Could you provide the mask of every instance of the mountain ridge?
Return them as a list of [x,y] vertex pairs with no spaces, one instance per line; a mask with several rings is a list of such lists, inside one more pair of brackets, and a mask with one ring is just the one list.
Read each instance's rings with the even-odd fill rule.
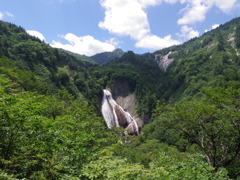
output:
[[118,49],[113,50],[115,51],[109,52],[105,52],[99,53],[89,57],[89,58],[93,60],[99,64],[101,65],[104,64],[108,63],[117,58],[120,58],[124,53],[122,49],[116,48]]

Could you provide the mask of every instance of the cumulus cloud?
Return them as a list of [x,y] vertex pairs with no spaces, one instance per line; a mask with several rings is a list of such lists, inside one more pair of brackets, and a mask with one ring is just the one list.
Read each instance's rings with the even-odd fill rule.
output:
[[14,15],[9,12],[6,12],[5,14],[10,17],[14,17]]
[[182,37],[186,40],[187,40],[191,39],[195,37],[199,37],[200,33],[197,31],[193,30],[193,28],[191,27],[186,26],[188,25],[184,25],[183,27],[182,25],[180,32],[181,30],[181,33],[177,33],[178,36]]
[[220,26],[220,24],[216,24],[212,25],[212,28],[210,29],[214,29]]
[[149,6],[153,6],[161,4],[163,2],[169,3],[172,4],[176,3],[178,0],[138,0],[142,7],[145,8]]
[[115,38],[111,38],[108,40],[106,40],[106,43],[108,43],[114,46],[117,46],[120,42]]
[[233,8],[234,8],[235,3],[236,5],[237,0],[214,0],[214,2],[218,8],[222,10],[224,12],[228,12]]
[[1,11],[0,14],[0,20],[2,20],[4,15]]
[[14,15],[9,12],[5,12],[5,13],[0,12],[0,20],[2,20],[5,15],[9,17],[14,17]]
[[45,37],[43,36],[44,35],[39,32],[34,30],[27,30],[27,32],[28,34],[36,37],[43,41],[45,41]]
[[207,12],[210,11],[208,10],[214,6],[215,6],[225,13],[229,12],[233,9],[235,4],[236,4],[237,0],[194,0],[179,0],[181,4],[186,4],[186,7],[179,12],[182,13],[183,13],[183,17],[178,20],[178,24],[182,25],[187,24],[191,24],[196,22],[200,22],[204,20],[205,20]]
[[102,0],[101,5],[106,9],[104,21],[99,22],[99,27],[107,30],[112,33],[123,36],[129,36],[135,39],[139,39],[141,38],[150,31],[149,26],[148,20],[147,19],[147,15],[142,8],[141,4],[136,0],[130,0],[132,1],[126,0]]
[[163,38],[161,38],[155,35],[151,34],[150,28],[147,16],[147,14],[144,9],[149,6],[152,6],[160,4],[163,1],[170,3],[176,2],[178,0],[113,0],[100,0],[101,5],[106,9],[104,21],[99,22],[99,27],[107,30],[112,33],[122,36],[129,36],[136,41],[135,47],[154,49],[159,49],[170,46],[175,44],[179,44],[180,42],[172,39],[170,35]]
[[166,36],[163,38],[161,38],[155,35],[146,35],[146,36],[138,41],[137,42],[135,45],[136,47],[152,49],[161,49],[172,46],[173,45],[177,45],[181,43],[180,41],[174,40],[172,39],[171,35]]
[[216,24],[212,25],[212,26],[210,30],[207,30],[207,29],[203,32],[207,32],[216,28],[220,26],[220,24]]
[[62,35],[59,37],[63,38],[68,41],[68,44],[62,44],[61,42],[57,41],[52,41],[51,46],[57,48],[61,48],[75,53],[82,54],[89,56],[91,56],[97,53],[99,53],[107,51],[112,51],[114,50],[116,45],[117,45],[117,41],[115,39],[111,39],[105,42],[102,42],[96,39],[94,39],[94,37],[88,35],[86,36],[79,37],[71,33],[67,33],[66,35]]
[[146,8],[148,6],[154,6],[159,4],[163,1],[161,0],[139,0],[139,2],[143,8]]
[[190,3],[188,2],[187,6],[181,11],[184,12],[184,16],[178,20],[178,24],[182,25],[183,24],[190,24],[199,21],[203,21],[207,12],[210,7],[209,4],[204,2],[200,0],[194,0]]

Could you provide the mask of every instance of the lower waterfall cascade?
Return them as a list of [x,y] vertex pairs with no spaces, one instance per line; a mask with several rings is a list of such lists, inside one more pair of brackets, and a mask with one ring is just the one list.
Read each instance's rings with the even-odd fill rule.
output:
[[127,130],[127,134],[132,135],[139,135],[139,129],[136,121],[128,112],[124,111],[122,107],[116,103],[116,102],[113,98],[111,92],[105,89],[103,91],[103,95],[101,111],[104,119],[108,127],[108,128],[117,127],[122,127],[126,129]]

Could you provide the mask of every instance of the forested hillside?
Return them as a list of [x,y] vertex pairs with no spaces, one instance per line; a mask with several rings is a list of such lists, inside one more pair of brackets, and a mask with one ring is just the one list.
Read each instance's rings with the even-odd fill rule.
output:
[[[240,18],[237,18],[197,38],[193,39],[183,44],[143,55],[137,55],[130,51],[111,59],[98,59],[105,62],[100,67],[87,57],[56,49],[35,37],[28,35],[24,29],[13,24],[0,21],[0,179],[97,179],[200,179],[222,180],[240,178],[240,56]],[[114,97],[135,94],[137,101],[137,113],[144,121],[145,125],[141,130],[139,136],[124,136],[124,129],[118,128],[108,129],[100,113],[101,103],[104,88],[110,89]],[[159,62],[166,54],[170,63],[167,68],[159,68]]]
[[89,66],[91,65],[95,65],[98,63],[96,62],[90,58],[84,55],[77,54],[63,49],[59,49],[59,50],[68,54],[72,59],[73,60],[80,65],[80,66],[84,64],[85,65]]
[[240,59],[239,57],[240,53],[239,49],[240,39],[239,35],[240,31],[240,19],[237,18],[209,32],[198,38],[195,38],[181,45],[169,48],[155,52],[154,55],[159,54],[164,55],[171,51],[169,58],[173,60],[168,69],[161,78],[159,87],[161,100],[170,103],[178,102],[180,100],[184,98],[191,100],[201,97],[201,92],[198,90],[204,87],[226,87],[234,81],[239,85],[240,71]]

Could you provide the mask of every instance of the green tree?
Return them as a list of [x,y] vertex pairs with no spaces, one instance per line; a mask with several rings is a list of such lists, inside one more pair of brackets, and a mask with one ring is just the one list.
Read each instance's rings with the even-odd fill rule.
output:
[[108,138],[104,120],[100,118],[94,113],[93,109],[80,99],[74,100],[72,95],[63,90],[58,92],[57,96],[49,95],[42,95],[32,92],[24,91],[19,84],[13,82],[6,76],[0,74],[0,164],[0,179],[7,177],[17,178],[38,179],[67,179],[77,177],[83,165],[84,164],[96,159],[98,156],[97,152],[105,146],[111,144],[112,140],[106,140]]
[[224,40],[222,35],[219,31],[219,34],[218,32],[216,36],[217,36],[218,45],[217,46],[217,50],[220,51],[225,51],[224,46]]
[[226,174],[226,170],[222,169],[215,173],[213,172],[214,168],[211,167],[206,163],[202,160],[200,155],[192,155],[187,157],[185,161],[180,161],[172,156],[166,155],[160,148],[160,151],[155,158],[150,164],[148,168],[138,163],[129,163],[126,158],[122,158],[118,156],[113,156],[112,152],[108,150],[104,150],[101,157],[97,160],[90,163],[84,166],[82,172],[82,179],[103,180],[108,179],[113,180],[118,179],[123,180],[127,179],[131,180],[140,179],[149,180],[164,179],[168,180],[191,179],[196,179],[203,180],[201,179],[222,180],[229,179]]
[[240,25],[237,25],[235,33],[235,38],[236,46],[239,50],[240,46]]
[[232,85],[231,87],[217,91],[215,91],[208,89],[203,89],[203,91],[211,102],[210,103],[204,102],[185,102],[175,108],[175,112],[173,113],[173,117],[176,123],[177,128],[192,142],[196,143],[200,147],[207,157],[208,163],[214,167],[218,168],[222,167],[227,168],[230,164],[234,162],[239,155],[240,149],[240,125],[240,117],[239,108],[240,90],[235,88]]

